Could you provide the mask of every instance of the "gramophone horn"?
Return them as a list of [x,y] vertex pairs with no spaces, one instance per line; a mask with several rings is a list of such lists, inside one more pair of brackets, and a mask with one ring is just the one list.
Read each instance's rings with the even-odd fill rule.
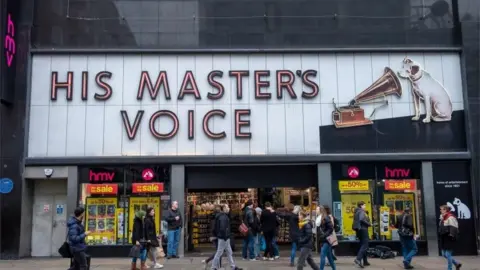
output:
[[402,92],[402,87],[400,82],[397,76],[393,70],[388,67],[385,67],[384,74],[371,85],[366,89],[357,95],[350,103],[350,105],[369,102],[378,98],[394,94],[401,98]]

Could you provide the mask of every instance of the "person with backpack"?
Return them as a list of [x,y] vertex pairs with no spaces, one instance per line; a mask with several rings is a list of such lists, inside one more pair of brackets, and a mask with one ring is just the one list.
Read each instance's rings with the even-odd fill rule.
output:
[[415,239],[414,224],[413,219],[412,212],[410,208],[405,208],[403,214],[397,217],[397,220],[395,226],[398,230],[398,235],[399,233],[400,240],[402,247],[402,254],[404,259],[403,261],[404,269],[411,269],[415,268],[411,264],[412,258],[416,255],[418,250]]
[[288,222],[289,226],[289,235],[291,243],[290,265],[290,266],[294,266],[294,264],[296,253],[298,246],[298,239],[300,231],[298,226],[299,222],[298,214],[301,210],[301,206],[297,205],[296,204],[291,212],[283,212],[279,211],[278,216]]
[[442,205],[440,208],[441,217],[440,215],[439,229],[440,247],[443,257],[447,259],[447,264],[448,270],[452,270],[452,267],[455,266],[455,269],[458,270],[462,267],[462,264],[454,259],[452,255],[453,249],[457,240],[459,232],[458,221],[455,216],[451,212],[451,208],[446,205]]
[[312,223],[307,215],[304,211],[300,211],[298,215],[299,219],[299,225],[298,223],[299,230],[298,245],[300,249],[300,253],[299,258],[297,264],[297,270],[303,270],[306,261],[309,264],[311,268],[315,270],[319,270],[319,268],[314,261],[311,254],[313,247],[313,233],[312,231],[313,227]]
[[[367,213],[366,212],[366,205],[364,201],[359,201],[355,210],[353,223],[352,228],[356,233],[357,237],[360,242],[360,248],[357,254],[357,256],[354,262],[358,267],[363,268],[370,265],[367,259],[367,250],[369,246],[369,235],[368,230],[370,226],[371,228],[371,223]],[[361,263],[363,259],[363,264]]]

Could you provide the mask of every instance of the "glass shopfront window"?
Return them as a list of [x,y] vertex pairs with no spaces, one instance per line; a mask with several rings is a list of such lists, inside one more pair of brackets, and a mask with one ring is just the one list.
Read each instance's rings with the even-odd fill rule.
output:
[[164,196],[169,193],[166,187],[169,182],[169,166],[140,166],[138,167],[106,167],[84,168],[80,169],[80,174],[79,205],[84,206],[86,210],[85,221],[86,230],[91,231],[86,240],[88,245],[120,245],[131,244],[131,236],[133,221],[135,214],[138,210],[145,210],[149,207],[155,208],[155,218],[157,234],[161,234],[161,210],[164,205],[168,206],[169,196]]
[[369,229],[370,239],[380,241],[399,240],[398,230],[394,227],[399,217],[407,207],[412,211],[415,229],[415,233],[419,236],[419,240],[425,240],[424,215],[422,197],[422,183],[420,177],[420,164],[415,163],[389,164],[362,164],[332,164],[333,186],[333,198],[332,213],[341,223],[341,230],[338,234],[340,241],[356,241],[356,235],[352,228],[355,209],[358,202],[362,201],[366,203],[366,210],[373,226]]

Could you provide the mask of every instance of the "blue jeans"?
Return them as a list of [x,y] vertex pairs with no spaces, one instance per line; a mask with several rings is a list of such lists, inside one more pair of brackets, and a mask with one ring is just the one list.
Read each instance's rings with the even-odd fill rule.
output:
[[276,237],[274,237],[272,242],[273,252],[273,253],[275,257],[278,256],[279,256],[279,249],[276,241]]
[[294,264],[295,259],[296,255],[297,247],[297,242],[292,242],[291,251],[290,260],[291,264]]
[[168,240],[167,247],[167,256],[177,256],[177,251],[179,243],[180,237],[180,229],[175,229],[177,230],[168,230],[167,235]]
[[400,237],[400,241],[402,246],[402,253],[404,260],[404,264],[409,265],[411,264],[412,259],[417,253],[418,249],[416,243],[416,241],[411,237]]
[[[145,262],[147,258],[147,250],[145,246],[142,246],[140,250],[140,258],[141,262]],[[132,259],[132,263],[136,263],[137,261],[137,257],[133,257]]]
[[442,256],[446,258],[448,263],[448,270],[452,270],[453,266],[459,264],[459,262],[454,259],[452,255],[452,250],[442,250]]
[[335,262],[333,258],[332,248],[330,244],[327,242],[326,242],[322,244],[320,258],[320,270],[323,270],[325,267],[326,262],[325,258],[327,258],[329,262],[332,269],[332,270],[336,270],[336,267]]
[[[255,257],[255,252],[254,247],[255,241],[254,237],[256,237],[252,234],[250,233],[244,238],[243,242],[242,257],[245,259],[254,259]],[[248,250],[248,255],[247,252],[247,248]],[[246,256],[249,255],[248,257]]]

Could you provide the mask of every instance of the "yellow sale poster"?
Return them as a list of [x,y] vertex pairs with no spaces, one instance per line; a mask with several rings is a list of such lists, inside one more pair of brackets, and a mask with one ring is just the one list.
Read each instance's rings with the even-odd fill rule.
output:
[[[389,211],[389,223],[390,229],[395,229],[395,225],[397,221],[397,217],[403,214],[405,208],[411,208],[412,212],[414,226],[416,234],[418,233],[417,228],[415,202],[415,197],[414,193],[385,193],[384,196],[384,202],[385,206]],[[391,234],[389,238],[386,239],[391,239]]]
[[86,197],[86,211],[85,218],[86,230],[91,232],[90,233],[87,238],[87,244],[104,245],[109,245],[116,244],[117,222],[117,198],[92,198]]
[[156,234],[159,235],[160,233],[160,226],[161,228],[160,219],[161,214],[160,211],[160,197],[130,197],[129,203],[128,226],[129,243],[131,243],[131,236],[133,228],[133,222],[135,217],[135,213],[140,210],[146,211],[148,207],[153,207],[155,212],[155,216]]
[[[344,237],[350,240],[356,240],[356,232],[352,228],[354,217],[355,210],[357,207],[357,202],[364,201],[366,205],[366,211],[368,211],[368,216],[372,222],[372,209],[371,198],[370,194],[341,194],[342,212],[342,229]],[[369,234],[371,238],[373,232],[372,227],[369,227]]]

